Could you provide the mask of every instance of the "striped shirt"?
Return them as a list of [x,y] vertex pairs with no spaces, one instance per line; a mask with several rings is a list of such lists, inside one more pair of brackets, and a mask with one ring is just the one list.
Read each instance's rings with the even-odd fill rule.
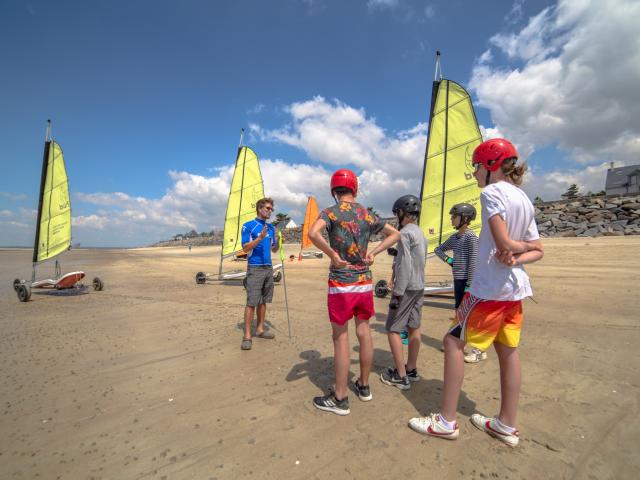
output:
[[452,267],[454,279],[466,279],[469,286],[473,278],[477,258],[478,248],[478,237],[471,229],[467,229],[463,234],[457,233],[452,235],[443,243],[434,249],[434,253],[445,262],[448,256],[444,253],[452,249],[453,253],[453,263]]

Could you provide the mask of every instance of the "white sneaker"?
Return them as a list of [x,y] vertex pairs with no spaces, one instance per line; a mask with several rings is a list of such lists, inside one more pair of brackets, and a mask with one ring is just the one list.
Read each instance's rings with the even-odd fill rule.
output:
[[465,363],[478,363],[483,360],[487,360],[487,353],[476,348],[472,348],[469,353],[465,353],[464,358]]
[[459,429],[456,421],[454,429],[449,429],[441,423],[440,414],[431,413],[429,416],[412,418],[409,422],[410,428],[416,432],[449,440],[456,440],[459,435]]
[[471,423],[479,429],[494,437],[504,443],[512,447],[516,447],[519,442],[519,433],[516,429],[513,433],[507,432],[497,423],[496,418],[486,417],[479,414],[474,414],[470,417]]

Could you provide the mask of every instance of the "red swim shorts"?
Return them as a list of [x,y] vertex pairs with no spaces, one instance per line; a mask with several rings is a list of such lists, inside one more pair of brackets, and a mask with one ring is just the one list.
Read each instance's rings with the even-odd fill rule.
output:
[[371,280],[347,284],[342,283],[334,280],[328,280],[328,298],[327,303],[330,322],[340,325],[344,325],[348,320],[354,317],[360,320],[368,320],[375,315],[373,296],[373,286]]

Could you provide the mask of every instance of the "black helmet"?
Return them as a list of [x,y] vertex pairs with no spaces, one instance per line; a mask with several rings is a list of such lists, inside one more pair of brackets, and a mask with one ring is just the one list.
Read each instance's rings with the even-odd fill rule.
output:
[[421,204],[420,199],[413,195],[404,195],[396,200],[393,205],[392,211],[395,215],[401,210],[406,214],[411,214],[416,215],[420,214],[421,208]]
[[450,215],[457,215],[461,217],[461,224],[468,224],[476,218],[476,210],[474,206],[470,204],[466,203],[461,203],[453,206],[450,210]]

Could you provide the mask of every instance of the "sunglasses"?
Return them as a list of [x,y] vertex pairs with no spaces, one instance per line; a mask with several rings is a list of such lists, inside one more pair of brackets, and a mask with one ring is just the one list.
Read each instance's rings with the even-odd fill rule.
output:
[[265,206],[264,206],[261,208],[271,211],[273,211],[273,207]]

